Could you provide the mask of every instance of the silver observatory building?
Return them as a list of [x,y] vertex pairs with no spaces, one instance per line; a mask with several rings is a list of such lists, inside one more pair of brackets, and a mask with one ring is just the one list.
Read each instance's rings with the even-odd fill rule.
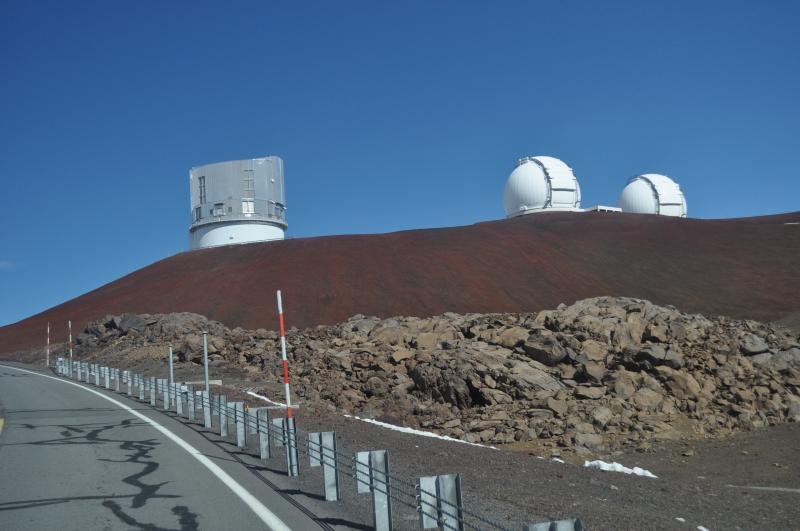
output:
[[285,212],[284,169],[283,160],[277,156],[214,163],[190,168],[190,200],[191,206],[190,249],[283,239],[287,226]]

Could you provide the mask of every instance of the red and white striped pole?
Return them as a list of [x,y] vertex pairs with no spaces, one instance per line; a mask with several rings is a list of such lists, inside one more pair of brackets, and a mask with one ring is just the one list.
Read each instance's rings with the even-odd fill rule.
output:
[[299,475],[299,469],[295,426],[291,402],[291,397],[289,381],[288,361],[286,349],[285,330],[285,325],[282,302],[281,291],[277,290],[277,298],[280,333],[280,340],[283,370],[283,376],[285,391],[285,396],[287,411],[287,416],[286,420],[287,424],[287,467],[289,476],[295,476]]
[[70,367],[69,376],[72,377],[73,367],[72,365],[73,361],[73,348],[72,331],[71,320],[68,320],[69,340],[69,349],[70,363]]
[[289,419],[293,418],[293,414],[292,410],[289,380],[288,363],[286,348],[285,331],[285,324],[282,303],[281,291],[277,290],[277,298],[280,334],[280,340],[283,369],[283,376],[285,391],[285,397],[287,409],[287,418]]

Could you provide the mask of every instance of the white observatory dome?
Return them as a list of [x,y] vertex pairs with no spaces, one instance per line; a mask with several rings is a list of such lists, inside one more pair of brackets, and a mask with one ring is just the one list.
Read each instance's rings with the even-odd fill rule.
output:
[[534,212],[551,211],[574,211],[579,210],[581,197],[579,184],[571,168],[561,160],[548,156],[524,157],[519,160],[516,167],[509,176],[504,189],[504,207],[507,217],[512,217]]
[[620,196],[619,205],[623,212],[633,213],[652,214],[681,217],[686,217],[687,213],[686,200],[678,184],[667,176],[658,174],[643,174],[630,179]]

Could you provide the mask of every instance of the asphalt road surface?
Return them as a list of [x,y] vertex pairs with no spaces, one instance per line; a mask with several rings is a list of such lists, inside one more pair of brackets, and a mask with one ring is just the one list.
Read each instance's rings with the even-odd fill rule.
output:
[[262,481],[245,466],[196,430],[168,415],[114,393],[53,377],[49,372],[32,370],[28,367],[3,363],[0,367],[0,499],[0,530],[86,529],[142,529],[146,530],[237,529],[311,530],[328,527],[311,511],[294,503],[279,491]]

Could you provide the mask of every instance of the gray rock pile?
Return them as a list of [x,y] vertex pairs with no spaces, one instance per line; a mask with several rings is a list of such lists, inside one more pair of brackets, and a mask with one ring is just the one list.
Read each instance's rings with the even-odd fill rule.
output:
[[[800,339],[796,332],[755,322],[692,315],[637,299],[599,297],[535,314],[446,314],[432,318],[398,317],[383,319],[358,315],[339,325],[289,331],[288,338],[294,391],[308,404],[326,405],[471,441],[492,444],[533,443],[546,448],[605,451],[625,446],[648,447],[653,440],[716,436],[800,419]],[[113,316],[91,324],[78,340],[84,350],[105,352],[137,345],[172,343],[180,361],[199,364],[202,353],[202,329],[210,332],[209,348],[211,363],[271,374],[277,383],[280,377],[277,334],[264,330],[231,329],[198,315],[186,314]]]

